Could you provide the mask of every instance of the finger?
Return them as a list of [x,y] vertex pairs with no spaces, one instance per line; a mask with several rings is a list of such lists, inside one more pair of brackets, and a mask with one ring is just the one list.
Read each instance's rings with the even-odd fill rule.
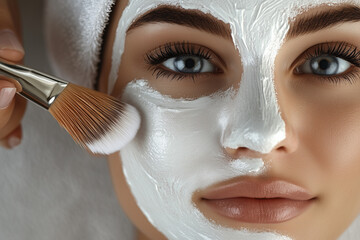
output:
[[0,0],[0,58],[3,58],[7,60],[15,62],[19,62],[23,59],[24,55],[24,50],[21,43],[20,39],[20,35],[18,19],[19,14],[16,6],[14,3],[10,3],[10,1],[4,0]]
[[4,147],[8,149],[10,149],[14,148],[19,145],[20,145],[22,137],[22,129],[21,125],[19,125],[9,134],[4,139],[0,140],[0,146]]
[[[25,112],[26,106],[26,100],[22,97],[18,95],[15,95],[15,100],[12,104],[16,105],[16,106],[12,111],[11,116],[9,120],[0,130],[0,139],[2,139],[7,136],[12,132],[19,126]],[[10,105],[9,107],[11,108],[12,106]]]
[[14,98],[16,91],[16,89],[14,84],[10,82],[2,80],[0,80],[0,129],[3,129],[6,124],[8,123],[13,111],[15,103]]

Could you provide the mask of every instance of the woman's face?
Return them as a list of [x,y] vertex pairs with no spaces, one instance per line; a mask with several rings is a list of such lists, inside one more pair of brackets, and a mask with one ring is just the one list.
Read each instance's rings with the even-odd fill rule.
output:
[[[115,75],[116,81],[112,94],[137,107],[142,117],[142,125],[135,139],[120,152],[108,157],[115,188],[122,206],[139,230],[152,239],[336,239],[360,212],[360,124],[360,29],[360,9],[343,1],[266,1],[243,1],[239,0],[217,1],[167,1],[121,0],[116,6],[106,43],[100,86],[103,91],[111,87]],[[115,32],[121,15],[120,28],[124,31]],[[122,58],[118,69],[116,60]],[[329,2],[342,4],[324,5]]]

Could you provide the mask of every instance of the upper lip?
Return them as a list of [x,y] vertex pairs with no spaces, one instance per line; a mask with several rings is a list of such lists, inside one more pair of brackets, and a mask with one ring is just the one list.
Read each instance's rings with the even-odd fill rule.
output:
[[309,200],[315,197],[305,189],[299,186],[288,182],[283,180],[272,180],[250,179],[246,179],[238,181],[217,185],[219,186],[209,188],[203,192],[201,195],[203,199],[212,200],[216,200],[234,198],[241,198],[239,197],[248,198],[266,199],[273,198],[282,198],[292,200],[304,201]]

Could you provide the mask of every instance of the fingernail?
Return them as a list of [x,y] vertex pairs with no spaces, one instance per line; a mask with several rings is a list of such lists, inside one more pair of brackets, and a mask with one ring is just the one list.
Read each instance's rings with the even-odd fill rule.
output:
[[22,46],[17,37],[13,31],[9,29],[5,29],[0,31],[0,50],[14,50],[19,52],[24,53],[24,50]]
[[0,109],[4,109],[8,107],[13,99],[16,92],[16,88],[12,87],[8,87],[0,90]]
[[8,144],[10,148],[13,148],[19,145],[21,141],[20,138],[19,138],[15,136],[11,136],[8,140]]

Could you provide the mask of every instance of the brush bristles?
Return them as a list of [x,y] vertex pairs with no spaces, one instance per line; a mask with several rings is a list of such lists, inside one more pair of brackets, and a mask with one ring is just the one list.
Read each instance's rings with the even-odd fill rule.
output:
[[135,136],[140,124],[140,118],[139,114],[135,108],[125,103],[121,102],[115,98],[105,94],[75,85],[69,84],[64,90],[56,99],[49,109],[50,112],[63,128],[65,128],[77,143],[94,153],[105,154],[110,154],[119,150]]

